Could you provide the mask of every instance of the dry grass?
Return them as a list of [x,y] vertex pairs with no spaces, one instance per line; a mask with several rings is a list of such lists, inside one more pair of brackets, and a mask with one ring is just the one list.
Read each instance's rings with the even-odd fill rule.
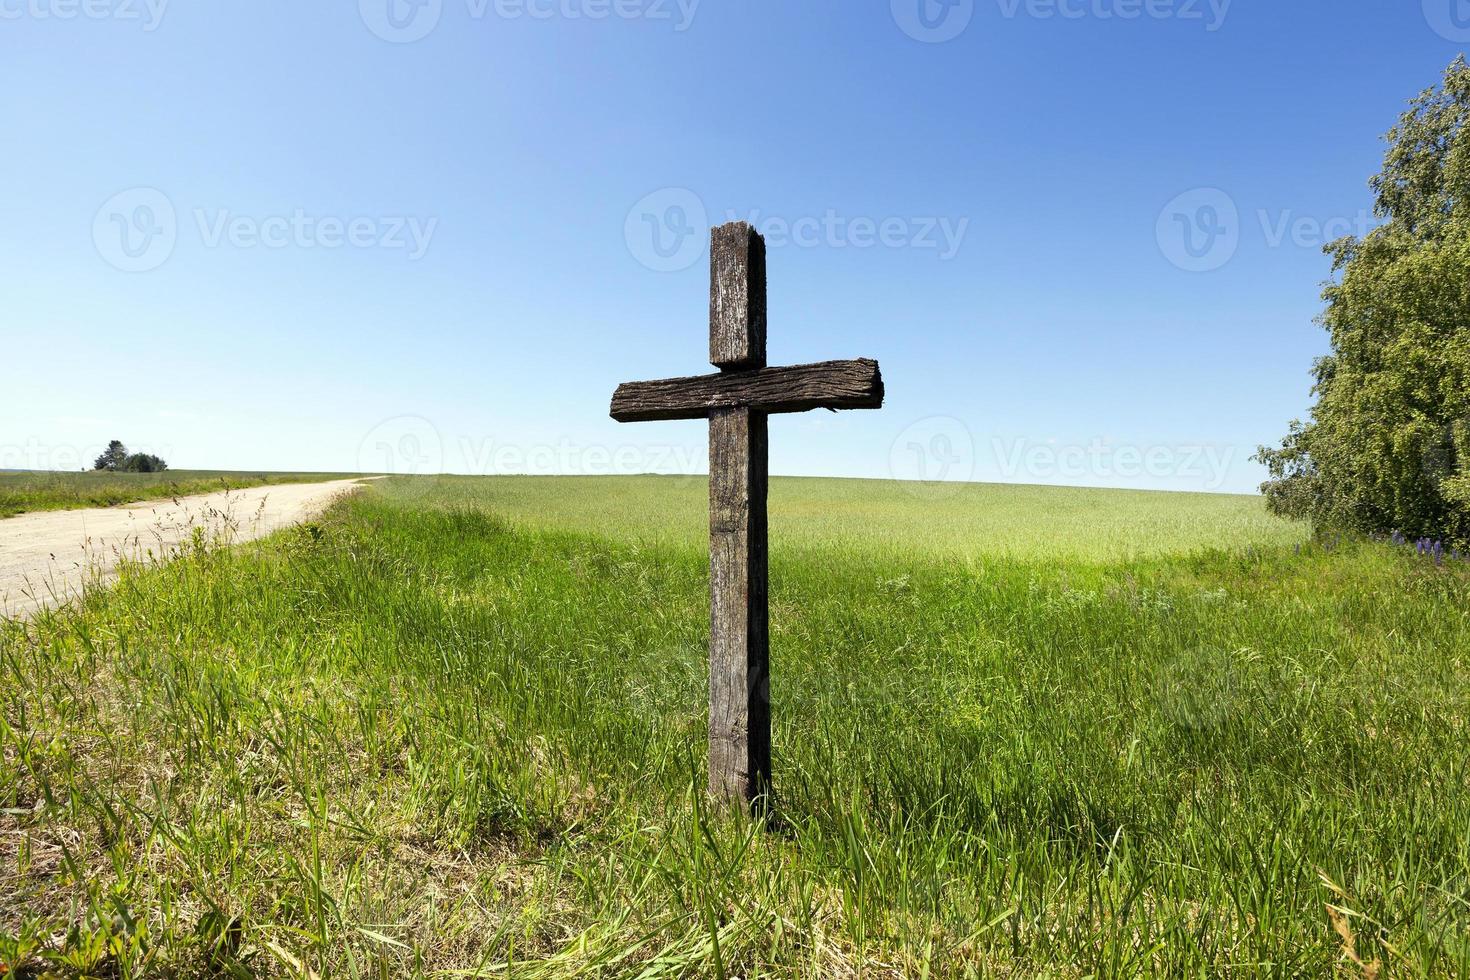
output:
[[277,484],[324,482],[348,477],[353,474],[291,473],[270,473],[172,470],[161,473],[151,473],[0,471],[0,518],[27,512],[113,506],[143,501]]

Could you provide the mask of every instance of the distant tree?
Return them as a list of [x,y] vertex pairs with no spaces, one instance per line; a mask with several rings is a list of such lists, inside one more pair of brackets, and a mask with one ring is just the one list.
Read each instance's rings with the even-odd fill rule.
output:
[[1329,245],[1335,279],[1325,287],[1322,324],[1330,334],[1331,352],[1313,366],[1315,401],[1309,422],[1295,421],[1279,448],[1261,447],[1256,458],[1267,466],[1271,477],[1261,488],[1276,513],[1308,519],[1318,526],[1436,538],[1460,548],[1470,547],[1470,70],[1462,56],[1447,69],[1442,87],[1422,92],[1388,135],[1383,171],[1371,180],[1382,225],[1360,239],[1350,236]]
[[168,468],[167,463],[156,455],[138,453],[128,455],[119,469],[126,472],[145,473],[164,472]]
[[97,457],[94,463],[94,471],[147,473],[167,471],[167,463],[158,456],[144,453],[129,453],[121,440],[112,440],[105,451]]
[[117,471],[123,467],[129,455],[123,443],[119,440],[110,441],[106,450],[95,459],[93,469],[97,471]]

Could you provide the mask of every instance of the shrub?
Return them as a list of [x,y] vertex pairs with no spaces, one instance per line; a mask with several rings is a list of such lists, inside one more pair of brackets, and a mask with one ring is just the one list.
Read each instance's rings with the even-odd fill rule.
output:
[[1311,520],[1318,527],[1435,538],[1462,548],[1470,544],[1470,274],[1470,69],[1462,57],[1447,69],[1442,86],[1420,94],[1390,133],[1382,172],[1372,179],[1377,215],[1386,222],[1360,239],[1350,235],[1327,246],[1335,277],[1325,288],[1321,322],[1331,335],[1331,352],[1314,365],[1316,403],[1308,423],[1294,422],[1279,448],[1261,447],[1256,458],[1268,467],[1271,477],[1262,487],[1270,507],[1279,514]]

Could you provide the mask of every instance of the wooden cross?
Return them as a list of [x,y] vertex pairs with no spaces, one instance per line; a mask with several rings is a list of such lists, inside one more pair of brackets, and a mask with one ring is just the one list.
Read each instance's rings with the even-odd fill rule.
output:
[[767,541],[768,415],[820,409],[878,409],[885,393],[877,361],[863,359],[774,368],[766,366],[767,306],[765,241],[747,223],[737,222],[714,228],[711,239],[710,360],[719,374],[620,385],[613,397],[610,416],[620,422],[709,418],[711,594],[709,756],[709,793],[723,802],[761,809],[771,788]]

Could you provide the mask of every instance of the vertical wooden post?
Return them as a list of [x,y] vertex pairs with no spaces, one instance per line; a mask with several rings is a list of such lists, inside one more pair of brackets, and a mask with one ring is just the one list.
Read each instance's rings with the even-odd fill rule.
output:
[[745,222],[734,222],[713,229],[711,235],[710,337],[710,362],[725,372],[766,367],[767,311],[766,255],[764,239]]
[[[767,415],[752,408],[715,409],[710,416],[711,625],[710,651],[709,786],[712,796],[733,805],[760,808],[769,793],[771,774],[769,669],[767,519],[768,460]],[[766,292],[764,240],[746,223],[733,223],[714,229],[711,247],[710,361],[723,371],[749,370],[766,366]]]
[[711,795],[732,804],[753,805],[769,791],[771,765],[766,520],[767,466],[767,416],[762,412],[742,408],[717,410],[710,422],[711,490],[710,785]]
[[768,414],[816,409],[871,409],[881,407],[885,388],[875,360],[838,361],[769,370],[766,363],[767,297],[765,241],[747,223],[737,222],[714,228],[711,241],[710,358],[721,374],[622,384],[613,395],[610,415],[621,423],[686,418],[710,421],[711,634],[710,639],[709,789],[713,797],[725,803],[765,811],[771,798],[771,713],[769,663],[767,517],[768,467]]

